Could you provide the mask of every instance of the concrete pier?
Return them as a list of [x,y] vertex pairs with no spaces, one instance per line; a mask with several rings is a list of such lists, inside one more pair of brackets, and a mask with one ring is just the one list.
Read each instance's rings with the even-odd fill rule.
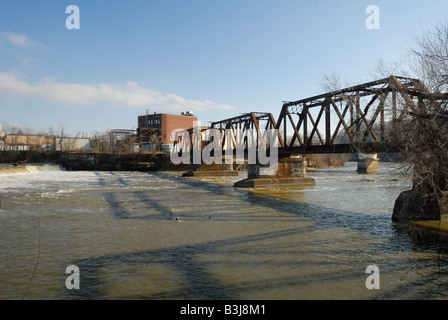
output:
[[361,154],[359,157],[357,171],[360,173],[377,173],[379,170],[379,160],[377,156],[377,154]]
[[182,174],[183,177],[204,176],[238,176],[238,170],[233,170],[234,166],[233,163],[229,164],[218,164],[212,163],[214,164],[204,164],[194,167],[190,170]]
[[315,185],[315,179],[306,176],[306,170],[307,164],[306,159],[301,156],[291,156],[291,157],[280,160],[275,168],[273,164],[270,166],[258,164],[248,164],[248,177],[235,183],[234,182],[234,187],[247,187],[251,188],[262,187],[268,187],[274,185],[283,186],[281,185],[310,186]]

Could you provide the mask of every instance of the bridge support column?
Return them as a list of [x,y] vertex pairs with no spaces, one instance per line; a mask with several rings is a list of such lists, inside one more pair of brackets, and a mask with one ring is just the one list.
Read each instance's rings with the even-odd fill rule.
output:
[[379,160],[377,156],[377,154],[362,154],[358,160],[358,164],[357,171],[360,173],[377,173],[379,170]]
[[278,186],[286,185],[289,186],[306,186],[315,185],[315,179],[306,176],[306,172],[307,162],[305,158],[301,156],[291,156],[291,157],[283,159],[279,161],[276,168],[273,168],[274,164],[269,167],[258,164],[248,164],[248,177],[235,183],[233,187],[249,187],[253,188],[260,187],[268,187],[273,185]]
[[192,169],[182,174],[183,177],[202,176],[237,176],[239,175],[238,171],[234,170],[234,166],[233,161],[229,164],[225,164],[225,159],[223,156],[221,164],[217,164],[213,163],[211,164],[204,164],[193,166]]

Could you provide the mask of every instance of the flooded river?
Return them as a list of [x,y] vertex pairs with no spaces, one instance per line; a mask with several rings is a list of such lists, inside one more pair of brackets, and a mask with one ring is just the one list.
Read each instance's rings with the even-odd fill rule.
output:
[[[409,183],[396,173],[392,165],[380,163],[380,173],[375,175],[359,175],[353,162],[343,167],[310,171],[307,175],[316,179],[316,186],[302,189],[277,187],[255,190],[234,188],[232,183],[246,177],[247,172],[241,172],[239,177],[184,178],[175,173],[111,172],[73,172],[47,165],[31,165],[20,170],[0,171],[1,210],[0,215],[0,299],[301,299],[446,299],[448,292],[448,252],[443,239],[422,240],[392,223],[391,218],[394,202],[400,192],[409,188]],[[379,268],[379,289],[369,289],[365,284],[370,274],[365,269],[373,264]],[[79,289],[67,289],[67,266],[76,266],[79,270]]]

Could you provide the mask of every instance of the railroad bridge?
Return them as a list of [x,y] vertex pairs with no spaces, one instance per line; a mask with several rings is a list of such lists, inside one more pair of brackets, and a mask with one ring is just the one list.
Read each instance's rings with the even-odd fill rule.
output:
[[[239,146],[235,132],[243,132],[242,136],[247,137],[245,133],[250,132],[256,148],[270,149],[273,137],[280,157],[285,157],[296,154],[337,153],[377,153],[398,151],[402,143],[395,127],[407,117],[413,117],[424,114],[429,110],[437,110],[448,98],[448,94],[431,93],[420,80],[396,76],[386,78],[326,93],[295,101],[284,102],[276,121],[272,113],[260,112],[251,112],[223,120],[212,122],[209,128],[201,128],[202,132],[214,129],[221,131],[221,136],[219,148],[224,152],[229,148],[235,150]],[[204,135],[198,134],[193,138],[194,130],[189,130],[191,146],[194,150],[193,140],[203,149],[211,140],[203,141]],[[268,130],[276,130],[275,135],[267,135]],[[243,148],[247,149],[249,143],[245,143]]]
[[[400,124],[415,120],[415,130],[422,130],[419,124],[420,119],[437,116],[444,124],[448,118],[445,107],[448,100],[448,94],[430,92],[421,80],[393,75],[386,78],[294,101],[285,101],[276,121],[272,113],[262,112],[251,112],[223,120],[212,122],[209,127],[195,128],[189,130],[187,139],[178,139],[174,151],[178,153],[194,151],[190,154],[212,150],[212,156],[221,161],[221,165],[204,161],[184,175],[190,176],[204,174],[236,174],[233,165],[243,157],[248,161],[248,178],[235,183],[235,187],[255,187],[275,184],[294,185],[303,185],[314,184],[314,180],[306,176],[306,165],[305,156],[309,154],[355,153],[362,155],[358,167],[358,171],[368,171],[372,165],[378,167],[376,153],[399,152],[405,143],[399,129]],[[278,160],[274,171],[266,171],[267,164],[257,160],[250,162],[250,150],[264,151],[272,156],[274,150]]]

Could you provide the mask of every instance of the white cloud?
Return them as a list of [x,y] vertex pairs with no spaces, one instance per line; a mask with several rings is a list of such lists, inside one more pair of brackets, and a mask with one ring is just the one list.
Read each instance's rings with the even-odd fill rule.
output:
[[236,108],[226,104],[218,104],[210,100],[203,101],[190,99],[185,98],[176,94],[170,93],[165,94],[149,88],[144,87],[137,83],[132,81],[122,84],[117,84],[99,83],[93,84],[71,83],[63,83],[50,79],[42,79],[36,83],[30,83],[19,78],[15,73],[0,73],[0,93],[8,97],[28,97],[44,99],[61,105],[74,106],[88,105],[93,106],[98,104],[125,107],[139,107],[154,108],[171,111],[186,110],[197,111],[214,110],[234,110]]
[[19,34],[11,32],[2,32],[3,37],[10,43],[15,46],[24,47],[28,47],[33,46],[37,44],[36,42],[30,40],[27,36],[23,34]]

